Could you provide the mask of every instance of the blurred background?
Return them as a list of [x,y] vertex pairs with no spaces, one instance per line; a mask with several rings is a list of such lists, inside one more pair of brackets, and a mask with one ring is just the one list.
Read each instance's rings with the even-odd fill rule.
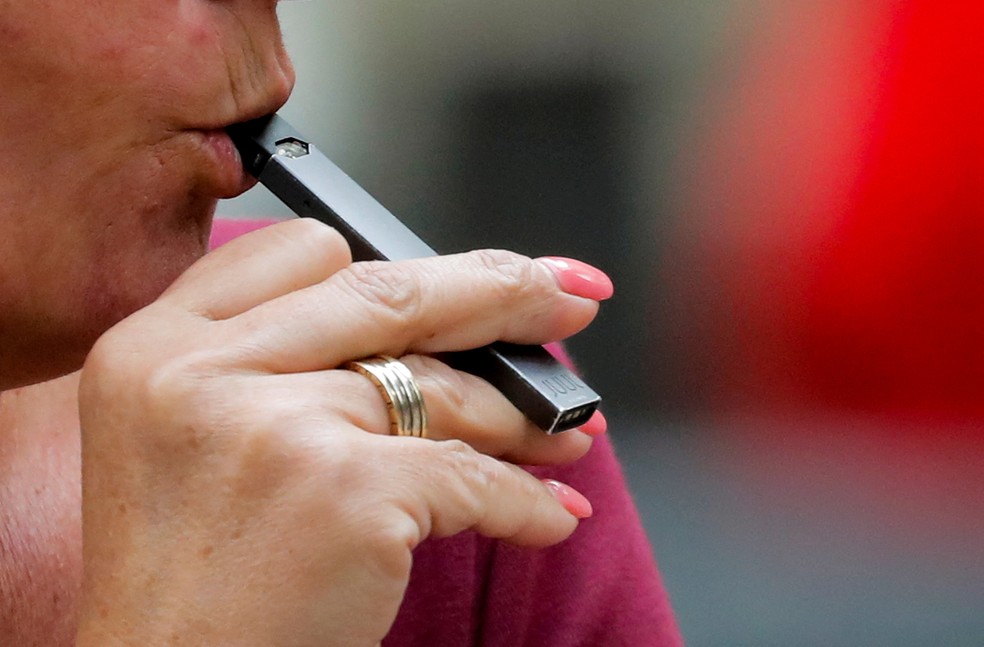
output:
[[[689,645],[984,645],[984,71],[984,4],[922,0],[647,0],[399,2],[395,0],[335,0],[280,4],[287,41],[298,71],[298,89],[283,113],[343,168],[441,252],[500,246],[535,255],[571,255],[601,266],[614,277],[618,292],[592,328],[568,343],[582,370],[606,399],[606,415]],[[220,207],[222,214],[246,217],[287,215],[260,188]]]

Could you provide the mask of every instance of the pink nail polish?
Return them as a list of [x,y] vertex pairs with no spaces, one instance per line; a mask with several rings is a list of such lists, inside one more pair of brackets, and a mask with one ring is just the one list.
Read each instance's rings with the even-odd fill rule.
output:
[[580,431],[585,434],[591,436],[600,436],[606,433],[607,429],[607,421],[604,416],[600,411],[595,411],[593,415],[580,427]]
[[572,295],[599,301],[607,300],[613,295],[614,287],[610,278],[602,271],[590,265],[574,259],[559,257],[542,257],[537,260],[550,269],[556,277],[561,289]]
[[580,493],[571,487],[556,480],[549,479],[543,481],[552,494],[563,506],[568,512],[578,519],[585,519],[591,517],[593,513],[592,507],[589,501]]

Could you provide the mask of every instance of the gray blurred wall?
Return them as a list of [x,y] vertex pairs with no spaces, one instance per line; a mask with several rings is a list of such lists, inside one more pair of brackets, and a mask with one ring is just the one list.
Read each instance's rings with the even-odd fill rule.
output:
[[[355,2],[280,3],[283,28],[299,74],[296,91],[283,113],[356,179],[442,253],[481,247],[506,247],[534,255],[576,256],[606,269],[616,281],[617,293],[593,327],[569,343],[583,370],[605,397],[609,416],[670,415],[690,404],[661,367],[679,364],[654,345],[652,305],[660,298],[653,274],[661,253],[661,236],[672,214],[673,159],[687,140],[690,117],[722,55],[744,36],[737,2],[557,1]],[[240,216],[279,215],[285,211],[260,188],[220,207],[220,213]]]

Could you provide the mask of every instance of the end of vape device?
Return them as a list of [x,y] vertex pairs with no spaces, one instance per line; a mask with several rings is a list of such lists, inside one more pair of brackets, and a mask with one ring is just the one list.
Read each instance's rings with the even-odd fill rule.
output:
[[[228,131],[241,155],[244,167],[298,216],[314,218],[337,229],[350,245],[354,260],[403,260],[437,255],[432,249],[279,116],[269,116],[230,127]],[[485,379],[499,390],[536,425],[548,433],[575,428],[585,423],[599,406],[601,398],[596,393],[541,346],[524,346],[498,342],[479,349],[445,354],[444,358],[451,366]]]
[[549,433],[575,428],[587,422],[600,404],[600,397],[577,376],[564,366],[543,347],[496,342],[488,346],[472,350],[446,354],[443,359],[452,367],[481,377],[492,384],[535,424]]

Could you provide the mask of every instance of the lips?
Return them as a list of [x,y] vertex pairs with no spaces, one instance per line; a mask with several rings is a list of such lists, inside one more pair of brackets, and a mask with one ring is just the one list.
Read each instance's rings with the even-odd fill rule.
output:
[[196,132],[200,137],[203,151],[208,159],[207,169],[205,174],[216,197],[225,199],[235,197],[256,185],[256,180],[244,170],[239,152],[224,129],[209,129]]
[[264,84],[265,91],[249,99],[241,98],[234,102],[239,109],[235,114],[185,125],[183,129],[191,132],[206,159],[204,177],[212,194],[218,198],[234,198],[256,185],[257,180],[244,170],[240,154],[225,129],[230,125],[252,120],[276,112],[286,103],[293,87],[293,75],[288,66],[288,72],[280,76],[271,76],[268,83]]

